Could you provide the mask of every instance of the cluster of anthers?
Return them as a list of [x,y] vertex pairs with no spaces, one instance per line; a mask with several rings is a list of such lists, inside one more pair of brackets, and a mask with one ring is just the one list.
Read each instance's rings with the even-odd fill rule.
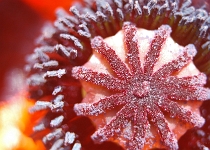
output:
[[[204,7],[198,8],[194,7],[191,0],[162,0],[158,1],[154,0],[86,0],[71,7],[69,13],[62,9],[58,9],[57,14],[58,19],[53,24],[47,24],[42,35],[37,41],[37,49],[27,58],[28,64],[25,69],[28,73],[28,80],[30,97],[36,100],[35,105],[29,111],[33,113],[40,112],[46,116],[37,121],[38,125],[34,127],[35,133],[42,132],[43,141],[47,148],[54,149],[99,149],[99,144],[108,141],[114,142],[127,149],[161,148],[178,149],[178,140],[185,131],[192,127],[201,127],[205,121],[200,115],[199,108],[203,100],[208,100],[210,96],[210,90],[204,86],[209,84],[208,76],[210,72],[207,68],[209,63],[210,37],[210,16]],[[88,122],[88,127],[82,126],[81,130],[86,134],[82,134],[75,129],[74,122],[84,123],[85,118],[77,116],[87,116],[93,121],[95,128]],[[95,145],[83,137],[91,137]],[[206,73],[201,73],[195,66],[194,61],[200,70]]]

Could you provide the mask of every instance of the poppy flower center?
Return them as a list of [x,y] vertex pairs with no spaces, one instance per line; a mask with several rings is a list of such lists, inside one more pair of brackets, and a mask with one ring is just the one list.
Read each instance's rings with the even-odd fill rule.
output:
[[[74,105],[74,111],[79,115],[90,116],[97,127],[96,131],[91,137],[95,143],[101,143],[108,140],[118,140],[120,144],[127,149],[142,149],[148,146],[151,148],[159,148],[178,149],[178,139],[190,126],[201,127],[204,123],[204,119],[200,116],[198,108],[202,101],[210,98],[210,89],[202,87],[206,82],[206,77],[194,66],[193,57],[197,54],[194,45],[190,44],[184,47],[179,45],[170,37],[171,29],[169,25],[162,25],[157,30],[151,31],[143,29],[139,29],[129,21],[123,24],[123,29],[114,36],[104,39],[100,36],[94,37],[91,41],[91,46],[93,50],[93,54],[89,61],[82,66],[73,67],[72,72],[73,77],[80,80],[84,89],[87,93],[82,102]],[[183,123],[176,122],[178,118]],[[129,134],[123,133],[128,130]],[[199,104],[193,101],[198,100]],[[186,101],[185,105],[182,101]]]
[[140,86],[139,88],[134,90],[133,93],[133,95],[137,97],[137,98],[141,98],[147,96],[149,92],[150,88],[150,82],[146,81],[144,81]]

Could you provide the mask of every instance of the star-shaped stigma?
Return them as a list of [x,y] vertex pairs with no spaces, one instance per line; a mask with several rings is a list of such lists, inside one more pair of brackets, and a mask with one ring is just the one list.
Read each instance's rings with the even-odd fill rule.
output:
[[139,47],[142,47],[138,43],[138,39],[136,38],[137,28],[129,22],[123,24],[124,43],[126,54],[126,63],[122,61],[113,48],[112,48],[100,37],[93,38],[91,42],[92,49],[94,50],[106,59],[115,76],[108,74],[98,72],[83,66],[73,68],[72,75],[77,79],[92,83],[103,87],[116,93],[100,99],[96,102],[75,104],[74,109],[77,115],[94,116],[105,113],[109,110],[112,110],[121,106],[121,108],[116,114],[105,126],[101,127],[92,135],[92,139],[96,142],[100,143],[108,140],[112,138],[119,138],[122,134],[123,131],[130,123],[132,136],[129,138],[123,137],[125,140],[125,148],[131,150],[144,148],[148,135],[147,135],[151,125],[153,125],[160,137],[160,139],[168,149],[178,149],[177,139],[175,135],[169,127],[165,114],[169,114],[171,118],[175,118],[190,125],[199,127],[203,125],[204,119],[199,115],[186,108],[180,106],[180,101],[192,101],[196,100],[200,101],[207,100],[210,96],[210,89],[203,87],[206,82],[206,76],[201,73],[192,76],[178,77],[177,74],[179,72],[191,62],[196,53],[195,47],[191,44],[184,47],[179,53],[178,57],[163,65],[155,71],[154,70],[155,66],[158,61],[162,49],[171,32],[171,28],[167,25],[163,25],[156,30],[154,37],[151,42],[143,63],[140,57]]

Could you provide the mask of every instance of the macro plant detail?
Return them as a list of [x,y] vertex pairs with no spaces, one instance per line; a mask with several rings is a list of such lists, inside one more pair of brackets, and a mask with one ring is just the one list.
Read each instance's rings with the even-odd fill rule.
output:
[[[154,68],[167,39],[172,29],[166,25],[159,27],[151,41],[150,45],[143,64],[139,56],[141,44],[138,44],[137,32],[137,28],[129,23],[125,23],[123,27],[125,48],[127,63],[124,63],[117,55],[114,49],[113,49],[99,37],[92,38],[91,45],[93,50],[102,55],[102,57],[106,59],[115,75],[114,77],[109,74],[97,72],[85,66],[78,67],[74,67],[72,71],[75,78],[101,86],[102,86],[116,93],[97,100],[93,103],[85,103],[75,104],[74,109],[77,115],[97,116],[110,110],[115,109],[119,106],[123,106],[121,108],[106,125],[98,129],[92,136],[93,141],[100,143],[110,139],[120,137],[126,141],[126,149],[143,149],[148,137],[147,133],[150,128],[151,124],[153,124],[158,132],[161,140],[168,149],[178,149],[177,139],[170,129],[164,116],[163,112],[168,112],[171,117],[180,119],[184,122],[196,127],[201,127],[204,123],[204,119],[200,116],[185,108],[180,106],[176,101],[208,100],[210,97],[210,89],[202,87],[206,82],[206,78],[204,74],[200,73],[196,75],[182,77],[178,77],[180,71],[188,65],[192,60],[196,53],[196,48],[192,45],[188,45],[181,49],[176,50],[180,51],[178,57],[163,65],[154,72]],[[130,123],[131,125],[130,133],[132,133],[130,137],[127,135],[123,135],[123,130],[129,126]],[[89,91],[95,94],[94,89]],[[90,61],[95,62],[90,57]],[[175,46],[171,44],[170,46]]]
[[[129,144],[123,143],[127,148],[141,148],[147,145],[147,132],[149,132],[150,126],[154,125],[160,134],[160,138],[166,147],[173,149],[178,148],[177,139],[168,124],[165,114],[176,120],[180,120],[191,127],[201,127],[205,120],[197,114],[198,107],[196,113],[180,106],[187,107],[191,102],[197,104],[195,100],[202,101],[208,99],[208,89],[203,87],[207,81],[207,85],[209,85],[209,71],[208,67],[209,61],[210,40],[209,15],[207,9],[203,6],[199,8],[190,0],[159,0],[161,1],[149,0],[142,1],[138,0],[84,0],[71,7],[68,12],[61,8],[56,11],[57,18],[54,23],[48,23],[43,29],[43,33],[37,40],[37,47],[32,54],[27,57],[27,63],[26,70],[28,73],[28,81],[30,98],[35,99],[36,103],[30,110],[31,113],[43,113],[45,117],[37,121],[37,126],[34,127],[34,134],[40,133],[47,148],[57,147],[64,148],[68,148],[73,145],[64,142],[68,139],[69,132],[75,134],[77,139],[76,143],[81,143],[81,147],[89,149],[89,145],[81,140],[81,136],[89,137],[96,129],[93,129],[85,135],[78,135],[72,127],[75,118],[78,119],[77,115],[96,116],[96,118],[107,111],[116,109],[114,113],[119,117],[106,125],[103,122],[100,127],[92,136],[93,140],[99,143],[108,139],[115,139],[121,134],[125,134],[129,137],[124,131],[125,125],[121,124],[115,125],[121,128],[122,133],[114,132],[106,135],[102,137],[102,131],[107,129],[107,131],[111,130],[111,123],[115,124],[124,113],[132,112],[125,119],[124,123],[129,123],[129,117],[134,125],[133,135],[137,135],[141,132],[140,138],[145,140],[136,145],[134,141],[141,140],[133,138],[133,142]],[[168,62],[158,70],[153,71],[160,56],[162,47],[171,33],[173,40],[179,44],[184,46],[179,54],[171,63]],[[146,57],[147,61],[144,62],[142,58],[136,56],[140,53],[135,33],[139,28],[146,29],[151,31],[155,30],[156,36],[152,39],[154,46]],[[126,61],[121,60],[115,50],[111,48],[105,43],[103,39],[114,35],[123,28],[125,38],[124,42],[126,49]],[[82,92],[85,88],[83,81],[79,81],[78,79],[87,81],[100,86],[105,90],[105,97],[98,102],[92,101],[85,104],[80,102],[84,102],[86,98]],[[101,64],[111,66],[110,75],[92,70],[81,66],[90,61],[90,57],[99,55],[103,58]],[[179,72],[183,68],[192,60],[198,69],[206,74],[208,78],[202,73],[193,74],[186,77],[177,77],[175,72]],[[156,122],[158,119],[166,129],[162,130]],[[143,121],[142,123],[137,121],[139,116]],[[111,51],[106,53],[105,47]],[[183,100],[187,100],[186,104],[182,104]],[[153,113],[160,114],[156,116],[152,116]],[[154,107],[154,109],[146,108],[149,106]],[[145,129],[136,128],[138,125]],[[113,92],[106,94],[107,90]],[[199,50],[197,55],[195,49]],[[104,107],[99,107],[102,103]],[[140,110],[138,114],[135,110]],[[135,106],[136,109],[131,108]]]

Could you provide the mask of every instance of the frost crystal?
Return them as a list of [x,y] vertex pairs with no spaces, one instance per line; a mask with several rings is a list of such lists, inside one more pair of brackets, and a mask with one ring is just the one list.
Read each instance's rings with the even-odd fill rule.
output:
[[[163,25],[156,30],[153,38],[150,40],[149,47],[144,58],[142,59],[140,50],[144,47],[138,43],[138,38],[136,38],[137,28],[129,23],[125,23],[123,27],[125,52],[125,61],[120,58],[115,50],[110,46],[100,37],[96,37],[91,41],[91,45],[96,54],[101,56],[106,59],[111,69],[112,73],[107,73],[94,71],[90,68],[84,67],[74,67],[72,73],[75,78],[81,80],[91,83],[109,90],[111,95],[103,97],[89,103],[85,103],[75,104],[74,109],[77,115],[96,116],[107,113],[109,111],[117,109],[116,115],[109,120],[104,126],[100,126],[98,130],[92,135],[92,138],[97,144],[112,139],[123,139],[125,148],[130,150],[137,149],[143,149],[148,140],[150,127],[153,126],[158,134],[163,145],[168,149],[178,149],[177,137],[172,131],[166,116],[169,115],[171,120],[177,119],[186,124],[193,126],[201,127],[205,120],[198,114],[185,107],[181,106],[183,101],[202,101],[210,98],[210,89],[203,87],[206,82],[205,74],[199,73],[195,75],[182,76],[178,74],[187,66],[192,69],[193,67],[189,65],[196,53],[196,51],[193,45],[188,45],[179,49],[179,52],[175,52],[171,59],[162,61],[165,62],[157,67],[157,63],[162,57],[162,51],[164,47],[170,49],[174,46],[165,47],[165,44],[168,40],[171,30],[170,26]],[[130,134],[125,134],[125,130],[131,130],[126,132]]]

